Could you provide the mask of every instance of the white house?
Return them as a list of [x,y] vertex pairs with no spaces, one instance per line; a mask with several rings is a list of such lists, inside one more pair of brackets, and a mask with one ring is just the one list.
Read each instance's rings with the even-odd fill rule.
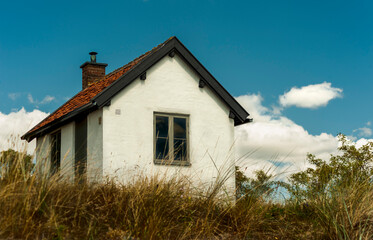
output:
[[[142,175],[149,176],[156,174],[188,176],[194,185],[210,185],[219,176],[219,172],[234,171],[235,162],[234,151],[234,127],[249,122],[248,113],[237,102],[202,65],[176,37],[172,37],[163,43],[120,68],[106,75],[105,70],[106,64],[96,63],[96,53],[91,53],[91,61],[81,64],[83,89],[54,112],[21,137],[28,141],[37,138],[37,162],[44,161],[49,162],[48,172],[53,173],[58,171],[71,180],[84,179],[91,181],[101,181],[105,176],[114,177],[124,183]],[[235,177],[232,173],[225,185],[229,191],[233,191],[235,186]]]

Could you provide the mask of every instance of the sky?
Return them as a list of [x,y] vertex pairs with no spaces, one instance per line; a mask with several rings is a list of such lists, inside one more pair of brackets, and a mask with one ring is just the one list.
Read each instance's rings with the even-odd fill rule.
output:
[[[310,152],[325,158],[335,151],[338,144],[336,136],[341,132],[360,145],[372,137],[373,112],[371,106],[373,97],[373,1],[367,1],[192,1],[138,0],[124,1],[36,1],[4,1],[0,10],[0,150],[10,146],[9,139],[11,134],[15,138],[22,134],[81,90],[81,64],[89,60],[89,51],[96,51],[98,62],[108,63],[107,72],[113,71],[172,36],[177,36],[194,55],[215,77],[247,110],[255,121],[251,124],[236,128],[238,156],[253,152],[242,164],[257,168],[263,167],[265,163],[276,167],[278,171],[304,169],[306,153]],[[30,152],[35,144],[30,144]]]

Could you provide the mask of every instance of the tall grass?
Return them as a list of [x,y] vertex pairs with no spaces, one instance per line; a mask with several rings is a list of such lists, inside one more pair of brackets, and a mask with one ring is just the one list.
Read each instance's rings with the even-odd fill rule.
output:
[[25,152],[10,158],[1,157],[0,196],[0,238],[13,239],[373,239],[372,223],[373,209],[372,199],[373,191],[369,184],[361,184],[342,189],[336,189],[328,194],[316,196],[303,201],[289,200],[282,204],[270,201],[265,197],[254,192],[243,195],[234,204],[221,200],[215,193],[223,184],[219,183],[199,194],[195,192],[187,179],[166,179],[158,177],[142,177],[130,184],[122,185],[109,179],[99,184],[74,184],[56,175],[51,177],[38,173],[38,165],[30,169],[30,165],[25,162]]
[[325,194],[318,196],[311,202],[317,215],[317,219],[320,221],[321,225],[327,236],[333,239],[373,239],[373,189],[371,184],[367,182],[363,183],[355,184],[343,189],[334,189],[329,195]]

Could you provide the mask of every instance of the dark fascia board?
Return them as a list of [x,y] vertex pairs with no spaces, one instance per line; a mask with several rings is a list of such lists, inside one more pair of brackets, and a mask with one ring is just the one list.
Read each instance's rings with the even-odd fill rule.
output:
[[248,119],[244,119],[246,120],[242,122],[236,122],[235,120],[235,126],[237,126],[248,123],[252,122],[254,120],[251,118],[246,118]]
[[207,70],[192,54],[175,36],[173,39],[172,39],[159,49],[143,59],[143,60],[122,76],[112,84],[91,100],[96,103],[99,108],[104,106],[111,98],[137,78],[144,72],[164,57],[171,51],[176,51],[189,65],[191,67],[204,79],[206,83],[220,98],[231,110],[235,115],[235,126],[248,122],[246,120],[249,115],[246,111],[228,92]]
[[61,118],[55,120],[38,129],[37,130],[22,136],[21,139],[26,140],[29,142],[35,138],[46,134],[57,129],[62,126],[72,121],[76,118],[81,116],[86,115],[90,112],[91,112],[97,109],[97,106],[93,103],[91,102],[67,114]]

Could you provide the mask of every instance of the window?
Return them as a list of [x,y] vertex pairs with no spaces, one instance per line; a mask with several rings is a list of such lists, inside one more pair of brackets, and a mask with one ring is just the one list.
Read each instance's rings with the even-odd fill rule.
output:
[[172,114],[154,113],[154,150],[155,154],[154,161],[157,165],[158,164],[184,165],[185,166],[190,165],[188,157],[189,147],[189,138],[188,134],[189,126],[189,117],[186,115]]
[[51,167],[50,171],[52,175],[56,173],[60,170],[61,151],[61,132],[59,131],[54,133],[51,136]]

